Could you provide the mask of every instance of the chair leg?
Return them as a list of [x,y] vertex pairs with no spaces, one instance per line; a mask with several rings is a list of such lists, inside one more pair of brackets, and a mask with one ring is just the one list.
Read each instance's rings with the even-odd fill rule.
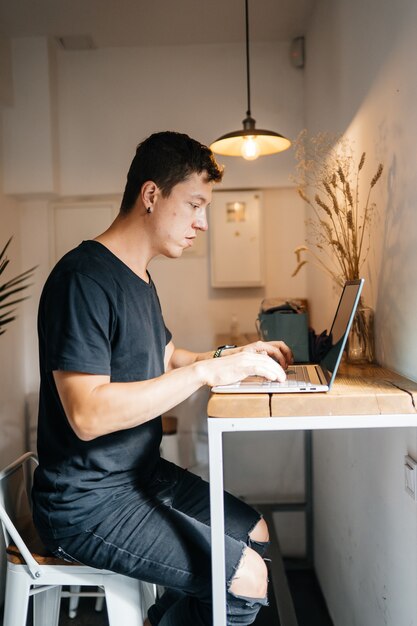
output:
[[153,584],[149,583],[141,582],[142,594],[142,604],[143,618],[145,619],[147,616],[148,609],[155,604],[156,599],[157,595],[157,586]]
[[101,597],[97,597],[95,604],[95,610],[96,612],[100,612],[103,610],[104,602],[104,596],[99,596]]
[[[79,601],[79,597],[77,596],[70,596],[69,599],[69,617],[71,618],[75,618],[77,614],[77,612]],[[74,585],[70,586],[70,592],[73,593],[79,594],[81,590],[81,586],[77,585]]]
[[29,600],[30,582],[27,574],[23,572],[16,572],[8,569],[7,573],[5,598],[4,617],[4,625],[11,626],[26,626]]
[[118,626],[122,624],[125,626],[143,626],[141,582],[132,578],[120,575],[110,575],[105,581],[105,595],[109,622],[109,626]]
[[59,585],[33,595],[33,626],[58,626],[61,596],[61,587]]

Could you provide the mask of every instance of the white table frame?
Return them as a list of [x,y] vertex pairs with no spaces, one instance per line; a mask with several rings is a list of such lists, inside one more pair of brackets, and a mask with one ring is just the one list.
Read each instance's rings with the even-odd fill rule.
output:
[[223,472],[223,433],[230,432],[244,432],[304,430],[328,430],[347,429],[417,427],[417,417],[415,413],[407,414],[379,414],[328,416],[254,417],[242,417],[230,418],[208,417],[208,435],[210,482],[212,557],[213,620],[215,626],[226,626],[226,591],[225,568],[224,517],[224,510],[223,493],[224,489]]

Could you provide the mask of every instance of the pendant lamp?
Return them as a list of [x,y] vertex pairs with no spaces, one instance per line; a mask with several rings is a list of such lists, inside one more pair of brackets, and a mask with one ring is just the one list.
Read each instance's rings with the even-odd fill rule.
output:
[[254,160],[259,156],[268,155],[280,152],[290,147],[291,143],[288,139],[277,133],[269,130],[257,129],[255,125],[256,121],[251,115],[250,73],[249,50],[249,31],[248,0],[245,0],[246,36],[246,65],[247,87],[247,107],[246,116],[243,122],[243,129],[231,132],[224,135],[219,138],[210,145],[211,150],[217,154],[229,156],[242,156],[248,160]]

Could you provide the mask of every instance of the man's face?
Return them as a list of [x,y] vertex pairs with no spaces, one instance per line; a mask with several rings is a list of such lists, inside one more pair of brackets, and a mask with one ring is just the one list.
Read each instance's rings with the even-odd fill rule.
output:
[[211,200],[213,183],[207,181],[206,172],[200,174],[194,173],[184,181],[174,186],[169,196],[164,198],[159,190],[155,195],[155,200],[153,209],[154,231],[154,242],[159,254],[174,258],[181,256],[184,249],[192,246],[198,230],[204,231],[208,229],[206,210]]

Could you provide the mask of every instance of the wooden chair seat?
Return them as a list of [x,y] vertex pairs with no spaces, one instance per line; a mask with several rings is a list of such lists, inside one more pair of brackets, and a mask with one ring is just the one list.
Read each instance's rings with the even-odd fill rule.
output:
[[[78,563],[74,563],[66,561],[63,559],[56,557],[51,553],[45,549],[41,550],[30,551],[32,556],[38,564],[43,565],[51,565],[68,566],[79,565]],[[21,565],[26,564],[18,548],[15,545],[11,544],[6,548],[7,558],[8,561],[14,564]]]

